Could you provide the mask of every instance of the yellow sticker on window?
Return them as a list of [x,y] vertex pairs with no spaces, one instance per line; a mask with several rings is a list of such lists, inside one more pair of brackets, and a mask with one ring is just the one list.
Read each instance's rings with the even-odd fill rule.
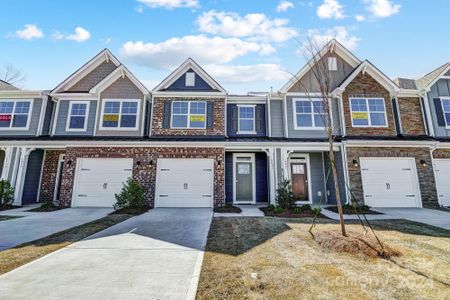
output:
[[191,115],[190,118],[190,122],[204,122],[205,120],[205,116],[201,115]]
[[368,118],[368,113],[364,112],[353,112],[352,115],[352,119],[358,119],[367,120]]
[[117,122],[119,119],[119,115],[104,115],[103,119],[104,121],[108,121]]

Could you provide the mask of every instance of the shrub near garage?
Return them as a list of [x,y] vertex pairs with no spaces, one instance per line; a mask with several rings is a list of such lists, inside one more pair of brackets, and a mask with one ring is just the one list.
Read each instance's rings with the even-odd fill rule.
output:
[[139,214],[146,211],[150,208],[145,205],[145,188],[137,181],[129,177],[125,183],[124,183],[121,191],[117,194],[115,194],[116,202],[113,206],[115,213],[120,213]]

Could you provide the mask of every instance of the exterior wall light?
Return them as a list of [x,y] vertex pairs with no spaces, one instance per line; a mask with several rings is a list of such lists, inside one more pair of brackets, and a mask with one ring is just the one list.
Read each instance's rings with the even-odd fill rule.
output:
[[427,162],[426,161],[422,159],[421,161],[420,159],[420,165],[423,167],[427,167]]
[[356,168],[359,167],[359,164],[357,160],[355,158],[352,162],[354,167]]

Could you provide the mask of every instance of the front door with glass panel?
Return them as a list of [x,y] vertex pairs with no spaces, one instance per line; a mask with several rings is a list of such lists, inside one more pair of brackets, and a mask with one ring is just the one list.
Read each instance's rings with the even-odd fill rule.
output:
[[254,161],[253,156],[247,155],[235,155],[234,164],[235,191],[235,203],[254,203],[254,174],[253,167]]
[[298,201],[308,201],[308,188],[307,167],[306,162],[301,162],[293,161],[290,163],[291,171],[292,190],[295,197]]

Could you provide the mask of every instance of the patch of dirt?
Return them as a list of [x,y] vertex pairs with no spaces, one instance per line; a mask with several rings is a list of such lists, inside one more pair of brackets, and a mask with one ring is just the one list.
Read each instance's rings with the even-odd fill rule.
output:
[[339,231],[322,231],[313,234],[313,237],[317,243],[326,249],[338,252],[344,252],[360,256],[364,256],[372,258],[388,258],[401,255],[401,253],[384,244],[381,246],[375,238],[371,236],[367,236],[354,232],[347,232],[347,236],[343,236]]
[[[373,215],[379,215],[384,213],[377,212],[369,209],[370,208],[363,208],[365,207],[361,208],[359,212],[360,214]],[[343,213],[347,215],[356,215],[354,208],[343,207]],[[336,206],[329,206],[324,208],[333,212],[338,213],[338,207]]]
[[21,208],[21,206],[9,205],[2,205],[4,206],[0,206],[0,211],[3,211],[12,209]]
[[[266,216],[272,217],[287,218],[313,218],[316,214],[317,213],[312,210],[305,210],[298,212],[297,213],[291,210],[287,209],[286,209],[282,212],[275,212],[274,210],[270,209],[267,207],[261,207],[260,209],[265,215]],[[318,215],[319,218],[328,218],[320,213]]]
[[214,208],[214,212],[219,213],[240,213],[242,212],[241,208],[231,205],[226,205],[222,207],[216,207]]
[[144,213],[148,211],[151,208],[147,206],[144,207],[140,208],[124,208],[113,211],[115,212],[110,213],[110,215],[119,214],[135,215],[139,215]]

